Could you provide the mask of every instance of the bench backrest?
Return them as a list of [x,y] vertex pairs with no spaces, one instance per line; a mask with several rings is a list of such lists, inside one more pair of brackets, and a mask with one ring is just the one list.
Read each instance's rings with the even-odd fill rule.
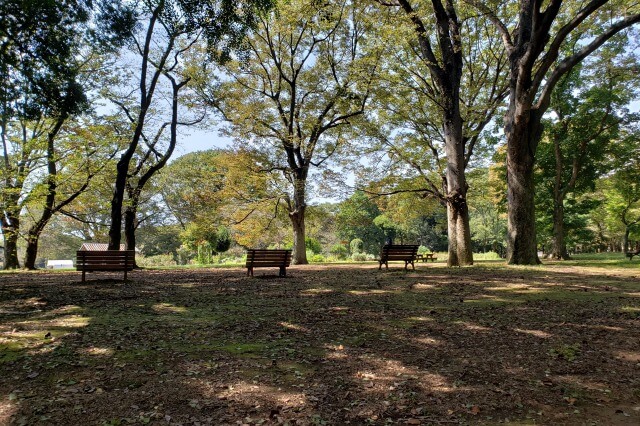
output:
[[126,269],[132,271],[135,263],[135,250],[117,250],[93,251],[81,250],[76,253],[77,257],[76,266],[77,270],[89,269],[110,270],[116,270],[120,271]]
[[419,245],[386,245],[382,247],[381,258],[383,260],[398,260],[413,259],[416,257]]
[[247,259],[246,266],[284,266],[288,267],[290,264],[292,256],[292,250],[262,249],[249,249],[247,252]]

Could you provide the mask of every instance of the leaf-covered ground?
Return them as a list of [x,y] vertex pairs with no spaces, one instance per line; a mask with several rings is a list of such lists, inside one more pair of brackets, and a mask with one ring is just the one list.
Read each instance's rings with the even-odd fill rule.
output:
[[83,284],[78,273],[0,273],[0,424],[111,425],[142,424],[200,425],[271,424],[310,425],[410,424],[640,424],[640,268],[583,268],[555,265],[517,269],[488,263],[469,268],[449,269],[437,264],[420,264],[415,271],[405,272],[399,264],[380,272],[375,265],[291,266],[288,278],[277,278],[276,270],[258,269],[254,278],[246,277],[243,269],[134,271],[129,282],[120,282],[115,274],[90,274]]

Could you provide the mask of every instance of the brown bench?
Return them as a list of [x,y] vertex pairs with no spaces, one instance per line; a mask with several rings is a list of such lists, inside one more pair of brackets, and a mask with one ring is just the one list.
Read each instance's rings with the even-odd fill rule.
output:
[[286,269],[290,264],[292,256],[292,250],[260,249],[249,249],[247,252],[247,257],[246,266],[248,270],[247,275],[253,276],[253,269],[260,267],[279,267],[279,276],[284,277],[286,276]]
[[76,270],[82,271],[82,280],[84,283],[86,272],[105,271],[124,271],[124,280],[127,281],[127,272],[133,270],[135,263],[135,250],[102,250],[98,251],[88,250],[78,250],[76,260]]
[[634,256],[640,256],[640,250],[636,250],[635,252],[627,252],[626,255],[629,259],[630,261],[632,260]]
[[405,261],[405,269],[409,268],[407,264],[411,264],[413,269],[415,269],[414,263],[417,255],[418,245],[385,245],[382,249],[379,261],[379,271],[384,263],[388,270],[388,261]]

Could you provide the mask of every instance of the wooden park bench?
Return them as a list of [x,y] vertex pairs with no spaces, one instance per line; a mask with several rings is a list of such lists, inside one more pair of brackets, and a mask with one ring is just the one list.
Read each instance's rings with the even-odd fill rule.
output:
[[382,249],[379,261],[379,270],[381,270],[382,264],[385,264],[387,270],[388,268],[388,261],[405,261],[405,269],[407,269],[409,264],[411,264],[413,269],[415,269],[414,263],[417,255],[418,245],[385,245]]
[[636,250],[635,252],[627,252],[626,255],[629,259],[630,261],[632,260],[634,256],[640,256],[640,250]]
[[123,271],[125,282],[127,279],[127,272],[133,270],[135,263],[135,250],[80,250],[77,251],[76,266],[76,270],[82,271],[82,280],[84,283],[86,272],[105,271]]
[[292,257],[292,250],[262,249],[249,249],[247,252],[247,257],[246,266],[248,270],[247,275],[253,276],[253,269],[260,267],[279,267],[279,277],[286,277],[286,268],[289,267]]

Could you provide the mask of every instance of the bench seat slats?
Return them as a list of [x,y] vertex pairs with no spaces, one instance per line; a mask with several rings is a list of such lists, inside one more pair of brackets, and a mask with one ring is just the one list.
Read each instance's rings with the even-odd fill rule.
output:
[[417,253],[419,246],[417,245],[385,245],[382,249],[379,262],[379,269],[381,269],[383,263],[388,270],[388,261],[405,261],[405,269],[407,269],[409,264],[411,264],[413,269],[415,269],[414,263],[416,259]]
[[263,249],[249,249],[247,252],[247,257],[246,266],[248,270],[247,275],[253,276],[253,268],[260,267],[276,267],[280,268],[279,276],[286,276],[286,269],[290,264],[292,257],[292,250],[281,250],[277,249],[273,250]]
[[79,250],[76,254],[76,270],[82,271],[82,281],[85,282],[85,272],[106,271],[123,271],[125,282],[127,278],[127,271],[133,271],[135,263],[135,250],[117,250],[95,251]]

